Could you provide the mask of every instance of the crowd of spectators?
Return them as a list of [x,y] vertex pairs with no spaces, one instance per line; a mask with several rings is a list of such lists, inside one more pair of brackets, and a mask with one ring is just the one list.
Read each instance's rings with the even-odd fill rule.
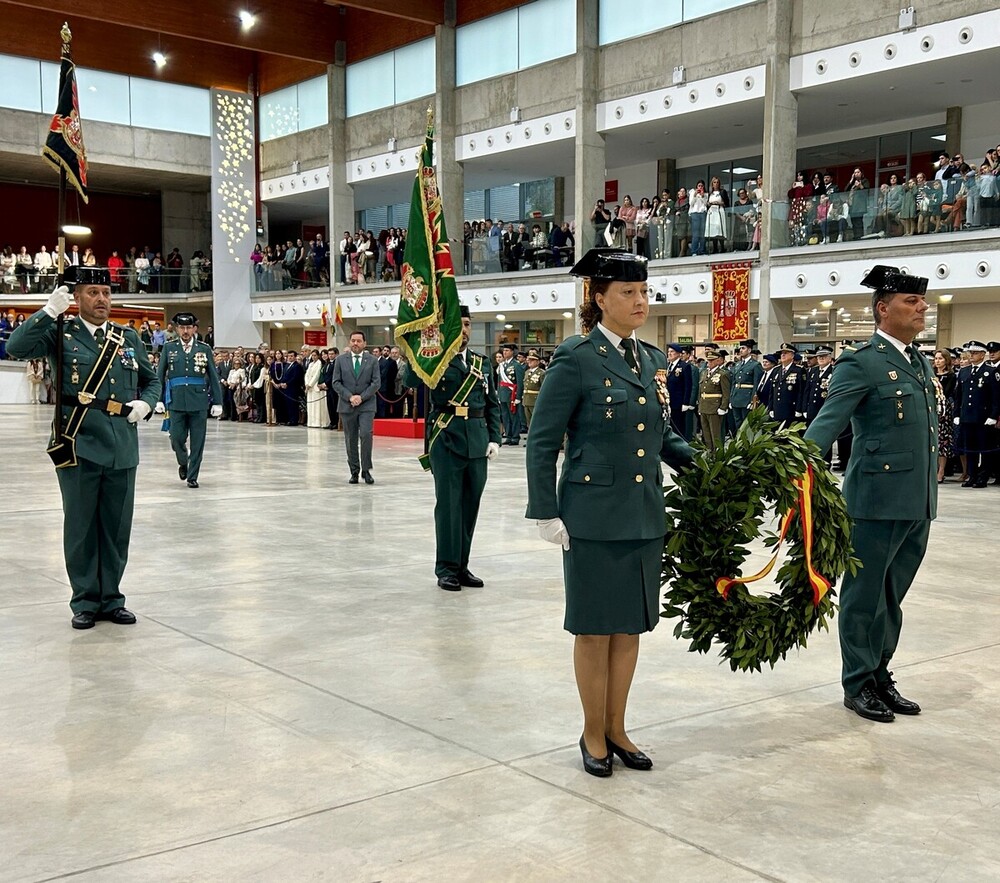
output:
[[463,226],[463,264],[466,275],[568,266],[572,264],[575,245],[575,228],[570,222],[548,223],[537,221],[515,223],[489,219],[465,222]]
[[269,245],[256,244],[250,256],[251,265],[254,273],[254,283],[257,291],[281,291],[291,289],[303,289],[330,286],[330,274],[329,247],[322,234],[317,234],[307,241],[298,238],[294,243],[290,240]]
[[[133,245],[124,254],[115,248],[102,263],[90,247],[81,248],[74,244],[66,254],[66,265],[87,266],[104,266],[109,269],[113,287],[122,292],[135,293],[170,293],[206,291],[211,289],[211,262],[202,250],[196,250],[186,264],[178,248],[173,248],[166,256],[147,245],[140,249]],[[33,255],[25,245],[16,252],[7,244],[0,254],[0,279],[4,293],[34,294],[51,291],[57,274],[58,262],[58,245],[49,250],[43,243]]]
[[342,284],[360,284],[377,282],[400,281],[406,240],[406,229],[393,227],[381,230],[377,236],[370,230],[358,229],[354,234],[345,230],[339,244],[339,279]]

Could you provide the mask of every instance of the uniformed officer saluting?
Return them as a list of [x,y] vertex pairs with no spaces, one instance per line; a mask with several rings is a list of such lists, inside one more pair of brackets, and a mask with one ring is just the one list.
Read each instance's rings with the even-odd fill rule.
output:
[[[570,337],[556,350],[535,408],[527,453],[528,517],[537,519],[543,539],[562,545],[566,599],[565,629],[576,635],[574,657],[576,678],[584,712],[584,733],[580,741],[585,771],[600,777],[611,775],[613,753],[630,769],[649,769],[653,763],[629,740],[625,725],[626,703],[639,649],[639,634],[653,629],[658,622],[661,561],[666,530],[663,504],[661,459],[677,469],[693,460],[693,450],[670,427],[667,391],[667,359],[663,352],[635,336],[649,314],[646,259],[619,249],[591,249],[570,273],[590,278],[589,294],[580,315],[588,335]],[[556,461],[565,434],[567,438],[561,478],[556,482]]]
[[127,609],[119,586],[127,562],[133,512],[136,470],[139,458],[136,422],[150,414],[161,388],[136,331],[108,322],[111,309],[111,281],[108,269],[69,266],[64,277],[74,294],[64,284],[53,292],[45,306],[14,331],[8,343],[8,352],[18,359],[47,358],[54,362],[57,349],[57,317],[76,300],[80,316],[67,318],[62,343],[62,388],[59,392],[64,421],[63,440],[54,439],[49,451],[56,465],[64,512],[64,555],[72,592],[73,628],[90,629],[98,618],[118,624],[134,624],[137,618]]
[[[180,312],[172,318],[180,338],[167,343],[162,351],[158,368],[158,375],[163,388],[164,401],[156,403],[156,413],[168,413],[164,428],[169,430],[170,443],[177,459],[179,479],[186,480],[189,488],[197,488],[204,448],[209,404],[208,395],[211,391],[211,417],[221,417],[223,395],[212,348],[196,339],[197,319],[192,312]],[[190,437],[190,455],[187,447]]]
[[927,279],[906,275],[894,267],[875,266],[861,283],[876,290],[871,303],[876,332],[868,342],[845,348],[837,361],[825,404],[805,435],[826,453],[849,420],[853,424],[855,439],[843,486],[849,513],[854,520],[851,544],[863,565],[854,576],[845,576],[840,596],[839,628],[843,666],[844,705],[864,718],[890,723],[896,714],[917,715],[921,707],[899,695],[888,667],[898,644],[902,618],[900,606],[915,576],[926,549],[931,520],[937,516],[937,411],[932,369],[912,341],[925,327]]

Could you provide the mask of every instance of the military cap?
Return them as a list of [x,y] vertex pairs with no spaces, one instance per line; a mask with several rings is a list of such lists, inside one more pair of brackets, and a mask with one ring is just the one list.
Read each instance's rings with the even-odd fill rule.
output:
[[815,356],[833,356],[833,351],[831,347],[825,344],[817,347],[815,351]]
[[693,345],[687,344],[689,345],[684,345],[682,351],[687,354],[694,355],[695,349]]
[[570,275],[589,278],[595,280],[628,282],[645,281],[647,277],[647,259],[623,249],[595,248],[587,252],[570,270]]
[[729,357],[730,354],[728,350],[724,349],[719,349],[718,351],[719,357],[724,358]]
[[106,268],[69,265],[64,270],[63,281],[67,286],[88,285],[111,286],[111,281],[110,271]]
[[777,365],[779,361],[778,357],[776,353],[770,353],[762,355],[762,361],[767,362],[773,365]]
[[948,350],[951,354],[953,358],[957,359],[960,358],[962,351],[962,347],[955,347]]
[[979,341],[971,340],[964,345],[963,349],[968,352],[986,352],[987,350],[986,345]]
[[988,352],[996,352],[1000,351],[1000,342],[995,341],[991,341],[986,344],[986,348]]
[[885,265],[875,265],[860,283],[864,286],[884,293],[925,294],[929,279],[903,273],[899,268]]
[[468,306],[460,305],[460,316],[463,318],[467,318],[471,319],[471,314]]
[[670,343],[667,348],[678,353],[682,353],[685,351],[685,347],[677,343]]
[[526,356],[527,359],[540,359],[539,352],[535,349],[529,349]]
[[756,346],[751,349],[751,354],[754,355],[761,355],[761,350],[757,347]]
[[740,342],[740,347],[746,347],[752,349],[757,346],[757,341],[753,339],[748,339]]
[[713,347],[706,347],[705,352],[705,358],[708,360],[712,360],[719,359],[723,357],[723,351],[717,349]]
[[782,343],[779,347],[777,351],[778,353],[783,352],[789,352],[795,354],[798,352],[796,348],[793,344],[787,343]]
[[810,347],[803,350],[803,355],[807,358],[814,358],[817,354],[816,350]]
[[185,311],[177,313],[173,316],[172,321],[174,325],[185,326],[197,326],[198,322],[197,317],[191,312]]
[[517,352],[517,347],[512,343],[508,342],[504,342],[501,346],[501,350],[510,350],[515,353]]

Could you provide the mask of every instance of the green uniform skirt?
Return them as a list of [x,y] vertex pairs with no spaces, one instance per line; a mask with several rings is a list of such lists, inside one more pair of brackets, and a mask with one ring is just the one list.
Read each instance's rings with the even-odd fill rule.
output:
[[566,606],[564,628],[571,633],[588,635],[621,634],[637,634],[650,631],[656,626],[659,616],[662,556],[664,548],[664,537],[651,540],[595,541],[571,538],[571,548],[563,553]]

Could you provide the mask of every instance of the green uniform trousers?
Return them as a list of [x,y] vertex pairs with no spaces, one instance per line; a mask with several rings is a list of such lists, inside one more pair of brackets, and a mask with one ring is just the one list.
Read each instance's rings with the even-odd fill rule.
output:
[[710,451],[712,451],[721,446],[723,438],[723,422],[726,418],[718,414],[716,408],[716,412],[700,415],[700,419],[704,442]]
[[846,576],[840,591],[839,631],[842,655],[842,680],[846,696],[856,697],[865,686],[883,683],[888,679],[888,665],[898,644],[902,621],[901,604],[916,574],[925,553],[930,529],[930,520],[905,521],[856,519],[852,532],[853,553],[864,563],[855,576]]
[[[169,433],[171,444],[179,466],[187,466],[187,480],[197,480],[202,462],[206,436],[207,414],[205,410],[193,411],[175,411],[171,409]],[[187,446],[190,435],[190,455]]]
[[487,479],[487,461],[486,457],[466,458],[453,454],[440,440],[431,448],[430,461],[435,484],[436,503],[434,513],[436,540],[436,556],[435,573],[437,577],[456,576],[467,568],[482,495]]
[[119,588],[127,561],[133,514],[136,468],[116,469],[99,465],[84,459],[78,459],[78,466],[56,470],[63,502],[64,518],[64,556],[73,594],[70,605],[73,612],[109,613],[124,606],[125,599]]

